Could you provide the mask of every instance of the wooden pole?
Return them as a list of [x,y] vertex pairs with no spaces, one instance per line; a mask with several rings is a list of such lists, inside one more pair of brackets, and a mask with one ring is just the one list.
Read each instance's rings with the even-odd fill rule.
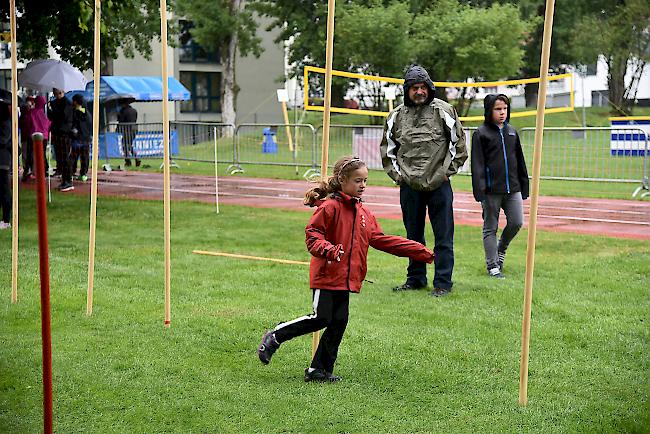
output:
[[18,181],[18,112],[17,89],[17,62],[16,17],[15,0],[10,0],[10,21],[11,43],[11,84],[12,94],[11,103],[12,125],[12,213],[12,279],[11,302],[15,304],[18,300],[17,292],[18,274],[19,208],[18,194],[19,196]]
[[215,256],[228,257],[243,259],[255,260],[262,261],[267,261],[286,264],[299,265],[309,265],[309,262],[292,260],[280,259],[264,257],[236,254],[220,252],[206,251],[198,250],[194,250],[193,253],[196,254]]
[[171,298],[170,294],[171,286],[171,257],[170,234],[170,177],[169,132],[168,95],[168,87],[167,36],[167,25],[166,0],[160,0],[161,26],[162,78],[162,103],[163,125],[164,167],[164,238],[165,260],[165,316],[164,323],[165,327],[170,327],[171,321]]
[[37,209],[39,252],[41,309],[42,354],[43,384],[44,433],[53,433],[52,376],[51,328],[50,303],[50,286],[47,229],[47,211],[46,198],[45,175],[44,171],[45,167],[43,147],[43,133],[34,133],[33,138],[34,164],[37,186]]
[[548,73],[554,10],[554,0],[546,0],[546,5],[540,71],[540,78],[537,107],[537,113],[534,145],[533,168],[527,251],[524,300],[523,307],[520,374],[519,397],[519,405],[526,406],[528,401],[527,395],[530,329],[535,250],[539,188],[542,151],[545,108],[548,79]]
[[94,271],[95,258],[96,216],[97,194],[97,184],[99,153],[98,143],[99,139],[99,98],[101,74],[100,56],[101,6],[101,0],[95,0],[94,41],[94,57],[93,76],[94,80],[93,93],[93,132],[92,155],[91,178],[91,196],[90,219],[89,246],[88,277],[87,298],[86,315],[92,315],[93,305]]
[[[330,127],[331,90],[334,29],[335,7],[335,0],[328,0],[327,36],[326,49],[326,65],[325,80],[324,103],[323,128],[321,166],[321,181],[327,180],[328,162],[328,155]],[[318,347],[319,337],[319,332],[314,332],[312,336],[312,359],[314,356]],[[305,84],[305,92],[307,92],[308,84]]]
[[293,142],[290,125],[289,124],[289,120],[288,116],[287,105],[285,101],[282,101],[281,103],[284,120],[287,137],[289,146],[289,150],[293,152],[294,148]]
[[218,151],[217,146],[218,148],[217,133],[217,127],[213,127],[214,141],[214,148],[215,170],[215,191],[216,209],[216,213],[219,214],[219,200],[218,177]]

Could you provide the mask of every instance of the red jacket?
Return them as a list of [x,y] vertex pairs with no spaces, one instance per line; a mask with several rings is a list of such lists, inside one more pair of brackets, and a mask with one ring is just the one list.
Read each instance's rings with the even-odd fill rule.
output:
[[[429,263],[433,262],[433,252],[421,244],[398,236],[385,235],[372,213],[356,198],[337,192],[334,197],[324,200],[314,213],[305,229],[307,250],[312,254],[310,269],[310,288],[359,292],[367,271],[367,258],[368,246],[397,256],[408,257],[414,260]],[[342,245],[343,254],[338,262],[336,259],[337,245]]]

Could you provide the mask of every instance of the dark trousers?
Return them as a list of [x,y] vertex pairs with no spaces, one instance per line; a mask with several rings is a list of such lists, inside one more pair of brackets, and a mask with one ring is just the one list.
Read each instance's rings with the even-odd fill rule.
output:
[[276,340],[280,343],[302,335],[314,332],[326,328],[321,337],[317,350],[311,363],[311,368],[324,370],[332,374],[341,341],[347,325],[349,312],[349,292],[313,289],[313,313],[279,324],[274,331]]
[[7,169],[0,169],[0,206],[2,209],[2,221],[6,223],[11,223],[12,199],[12,195],[10,187],[10,171]]
[[[34,147],[33,142],[30,138],[29,140],[23,142],[23,176],[24,178],[31,173],[35,174],[34,163]],[[48,139],[43,139],[43,148],[45,167],[45,174],[48,170],[48,164],[46,156],[47,142]]]
[[69,137],[65,135],[53,135],[52,142],[54,146],[56,159],[57,159],[57,172],[61,174],[62,185],[63,184],[72,182],[71,157],[72,155],[71,145],[71,141]]
[[73,141],[72,146],[71,169],[72,176],[76,173],[77,161],[80,161],[80,167],[79,176],[87,175],[89,164],[89,155],[90,143],[84,143],[76,141]]
[[[404,184],[400,185],[400,201],[407,238],[426,245],[424,234],[427,210],[433,230],[435,241],[434,249],[435,257],[435,271],[433,283],[434,288],[443,288],[448,289],[452,287],[452,275],[454,263],[453,241],[454,235],[453,200],[453,193],[450,182],[447,181],[434,191],[417,191]],[[416,287],[425,286],[427,281],[426,263],[410,260],[407,270],[407,282]]]

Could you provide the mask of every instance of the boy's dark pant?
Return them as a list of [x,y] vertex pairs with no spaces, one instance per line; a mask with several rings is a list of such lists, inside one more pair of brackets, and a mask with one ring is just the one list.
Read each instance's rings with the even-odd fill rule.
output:
[[12,199],[12,193],[10,189],[10,171],[7,169],[0,169],[0,206],[2,209],[2,221],[6,223],[11,223]]
[[343,291],[323,290],[313,289],[313,313],[278,325],[274,331],[276,340],[281,343],[299,336],[326,328],[321,337],[317,350],[311,363],[311,368],[321,369],[332,374],[341,341],[347,325],[349,312],[349,291]]
[[73,141],[72,146],[71,169],[71,173],[74,177],[75,172],[76,174],[77,161],[80,160],[80,167],[79,176],[87,175],[89,164],[89,155],[90,143],[86,143],[77,141]]
[[61,174],[62,184],[68,183],[72,183],[71,158],[71,141],[69,137],[65,135],[56,135],[52,137],[52,142],[54,146],[57,163],[57,172]]
[[[424,232],[425,228],[427,209],[433,230],[435,241],[434,249],[435,257],[435,271],[433,283],[434,288],[450,289],[452,285],[452,275],[454,263],[453,241],[454,237],[453,194],[450,182],[446,181],[438,189],[431,191],[417,191],[404,184],[400,185],[400,201],[403,217],[403,222],[409,239],[425,244]],[[409,260],[409,265],[407,269],[407,283],[419,288],[427,285],[426,263]]]

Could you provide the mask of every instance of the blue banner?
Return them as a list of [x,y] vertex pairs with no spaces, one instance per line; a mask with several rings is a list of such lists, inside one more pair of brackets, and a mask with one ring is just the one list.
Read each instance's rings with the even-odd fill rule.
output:
[[[134,154],[139,158],[148,157],[163,157],[163,135],[161,131],[149,131],[147,132],[138,132],[134,138],[133,143]],[[107,133],[99,135],[99,153],[100,159],[106,159],[108,154],[108,158],[124,158],[123,147],[123,135],[120,133]],[[170,141],[171,155],[178,155],[178,138],[176,130],[170,131]]]

